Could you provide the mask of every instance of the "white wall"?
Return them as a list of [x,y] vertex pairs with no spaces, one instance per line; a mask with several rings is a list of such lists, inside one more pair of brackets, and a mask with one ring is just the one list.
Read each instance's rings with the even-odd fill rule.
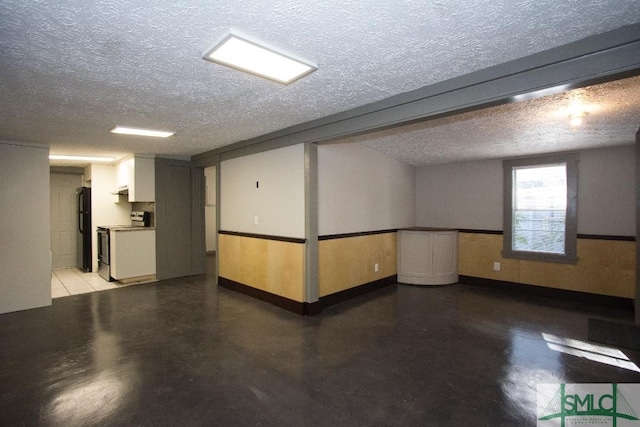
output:
[[49,151],[48,147],[35,144],[25,144],[0,141],[0,179],[2,183],[0,196],[0,313],[15,311],[51,305],[51,274],[50,229],[50,176],[48,155]]
[[130,220],[131,204],[125,201],[127,196],[122,197],[123,202],[115,203],[119,200],[119,196],[110,194],[117,190],[116,169],[114,166],[93,164],[85,169],[85,178],[91,188],[92,202],[92,215],[93,269],[94,273],[98,271],[97,226],[122,225],[130,225]]
[[[469,229],[502,230],[503,181],[501,160],[482,161],[422,167],[418,169],[416,182],[417,196],[417,223],[421,226],[452,227]],[[635,236],[635,146],[579,151],[578,186],[578,233],[587,234]]]
[[318,146],[318,207],[319,235],[326,235],[381,230],[414,226],[416,218],[415,189],[415,168],[356,143],[322,145]]
[[503,181],[502,160],[488,160],[482,161],[422,167],[418,169],[416,176],[416,192],[417,226],[445,227],[490,230],[502,230]]
[[[268,235],[301,238],[305,237],[304,159],[304,144],[296,145],[233,159],[221,162],[221,187],[220,202],[221,230]],[[256,216],[258,224],[254,224]],[[255,188],[258,181],[259,187]]]
[[585,234],[593,234],[635,236],[636,230],[635,215],[636,211],[635,174],[635,145],[623,147],[585,151],[580,153],[578,184],[578,233]]

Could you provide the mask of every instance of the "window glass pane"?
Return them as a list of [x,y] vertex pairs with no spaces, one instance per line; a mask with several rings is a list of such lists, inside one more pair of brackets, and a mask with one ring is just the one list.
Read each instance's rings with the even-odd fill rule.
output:
[[514,168],[513,173],[514,194],[513,201],[513,235],[512,250],[561,254],[565,254],[565,238],[567,191],[566,164],[556,164],[533,167]]

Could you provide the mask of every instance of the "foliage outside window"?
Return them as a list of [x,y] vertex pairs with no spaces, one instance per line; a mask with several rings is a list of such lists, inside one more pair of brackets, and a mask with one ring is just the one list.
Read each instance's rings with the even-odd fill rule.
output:
[[505,186],[504,191],[504,240],[503,257],[512,258],[569,263],[576,263],[577,195],[577,155],[571,154],[509,160],[504,161]]

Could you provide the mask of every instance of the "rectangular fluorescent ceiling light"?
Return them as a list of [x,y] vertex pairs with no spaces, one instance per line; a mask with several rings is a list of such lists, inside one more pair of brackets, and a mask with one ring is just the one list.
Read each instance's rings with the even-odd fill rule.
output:
[[220,40],[204,53],[203,59],[266,78],[284,84],[288,84],[316,70],[317,66],[312,62],[245,35],[235,30],[229,30]]
[[104,162],[111,162],[115,161],[115,157],[92,156],[70,155],[66,155],[50,154],[49,157],[50,160],[62,160],[81,161]]
[[140,136],[144,136],[164,138],[169,137],[175,134],[175,132],[136,128],[119,126],[115,126],[110,132],[110,133],[133,135]]

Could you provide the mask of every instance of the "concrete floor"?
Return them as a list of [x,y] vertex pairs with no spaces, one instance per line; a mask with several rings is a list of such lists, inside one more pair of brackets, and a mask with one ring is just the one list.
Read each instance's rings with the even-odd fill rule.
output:
[[[55,299],[51,307],[0,315],[0,425],[17,426],[135,425],[140,426],[415,426],[536,426],[536,384],[544,383],[640,382],[640,353],[626,350],[598,361],[588,356],[601,353],[600,347],[592,347],[585,353],[575,351],[586,341],[588,316],[629,319],[632,313],[576,304],[562,304],[540,298],[516,296],[471,286],[422,287],[395,285],[326,309],[315,317],[302,317],[214,285],[208,275],[134,286]],[[550,335],[561,344],[548,346]]]

